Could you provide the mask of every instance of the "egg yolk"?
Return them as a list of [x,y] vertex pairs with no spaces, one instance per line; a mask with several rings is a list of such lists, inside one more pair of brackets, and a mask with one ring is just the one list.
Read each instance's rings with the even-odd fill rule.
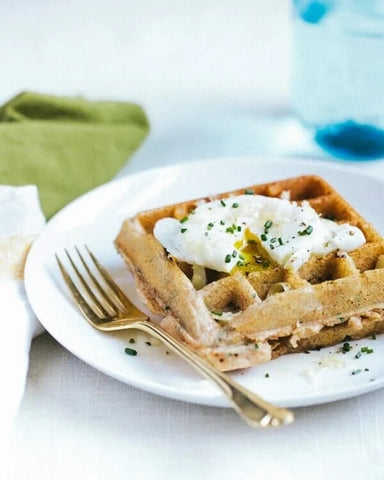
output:
[[254,272],[258,272],[267,268],[276,266],[276,262],[272,260],[265,249],[262,245],[260,239],[247,228],[243,238],[235,243],[235,247],[239,252],[239,260],[236,265],[232,270],[232,274],[239,272],[246,274]]

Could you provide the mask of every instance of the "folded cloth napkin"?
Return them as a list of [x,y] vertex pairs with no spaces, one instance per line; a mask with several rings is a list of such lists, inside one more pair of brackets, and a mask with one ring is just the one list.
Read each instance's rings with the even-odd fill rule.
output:
[[46,217],[49,218],[67,203],[81,194],[109,180],[114,176],[144,139],[149,129],[148,121],[142,109],[137,104],[107,101],[90,102],[80,97],[61,97],[30,92],[23,92],[10,100],[0,108],[0,183],[14,185],[34,184],[38,187],[41,204]]
[[0,430],[2,435],[8,435],[23,392],[28,362],[28,354],[32,336],[43,330],[30,309],[26,298],[23,282],[23,271],[25,259],[31,243],[44,226],[45,220],[39,204],[37,188],[33,186],[15,187],[0,185],[0,296],[3,319],[0,338],[0,376],[2,384],[2,407],[0,411]]
[[50,216],[75,197],[112,178],[144,139],[149,129],[145,114],[139,106],[127,103],[111,102],[90,102],[82,98],[65,98],[26,92],[17,96],[0,108],[0,185],[0,221],[0,295],[4,320],[0,340],[0,376],[2,384],[2,407],[0,411],[0,449],[10,430],[24,389],[31,338],[43,330],[30,308],[25,295],[23,280],[24,263],[29,247]]

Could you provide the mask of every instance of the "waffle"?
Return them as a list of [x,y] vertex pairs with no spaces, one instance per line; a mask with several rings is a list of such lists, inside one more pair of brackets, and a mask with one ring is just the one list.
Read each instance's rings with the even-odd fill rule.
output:
[[[308,175],[252,186],[206,198],[202,198],[146,211],[125,220],[115,241],[116,247],[133,273],[139,294],[151,311],[164,317],[161,324],[164,329],[223,371],[244,368],[269,361],[281,355],[337,344],[347,338],[358,339],[384,331],[384,240],[372,224],[367,221],[321,177]],[[286,197],[298,203],[306,201],[323,217],[358,227],[364,234],[366,241],[363,245],[348,253],[337,251],[321,256],[312,256],[296,272],[277,265],[271,265],[256,271],[238,271],[233,275],[207,269],[203,272],[205,281],[200,286],[196,280],[196,272],[193,266],[179,261],[167,252],[152,233],[157,220],[167,217],[181,219],[200,204],[215,199],[225,199],[245,192],[271,197]]]

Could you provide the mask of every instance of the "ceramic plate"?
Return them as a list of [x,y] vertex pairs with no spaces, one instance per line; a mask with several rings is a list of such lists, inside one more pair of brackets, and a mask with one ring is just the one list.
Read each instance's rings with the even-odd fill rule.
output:
[[[365,176],[342,167],[335,167],[310,160],[243,158],[230,158],[184,164],[146,171],[104,185],[79,198],[61,211],[50,221],[31,249],[26,266],[25,281],[28,297],[35,313],[49,333],[67,349],[90,365],[121,381],[153,393],[180,400],[214,406],[228,406],[227,401],[216,387],[200,376],[189,366],[162,346],[146,344],[147,336],[131,331],[107,334],[94,330],[81,316],[71,300],[55,263],[54,253],[73,246],[87,244],[135,303],[142,307],[136,295],[131,277],[114,247],[113,242],[123,220],[141,210],[263,182],[305,174],[319,174],[330,183],[367,219],[375,224],[380,231],[384,231],[382,208],[384,200],[384,182],[376,178]],[[302,406],[338,400],[367,392],[384,386],[384,337],[379,336],[375,339],[367,339],[351,343],[351,350],[343,354],[338,346],[309,353],[288,355],[251,369],[231,374],[237,381],[271,401],[284,406]],[[134,346],[138,353],[135,357],[125,354],[126,346]],[[364,346],[374,350],[371,354],[363,353],[358,359],[354,356]],[[131,338],[135,339],[135,345],[129,343]]]

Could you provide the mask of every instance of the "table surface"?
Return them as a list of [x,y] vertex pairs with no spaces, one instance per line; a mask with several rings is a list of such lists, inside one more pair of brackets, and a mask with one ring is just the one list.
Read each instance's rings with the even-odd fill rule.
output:
[[[235,3],[229,0],[191,1],[163,0],[57,1],[2,0],[0,10],[2,75],[0,85],[0,100],[5,100],[21,90],[27,89],[72,95],[81,94],[93,98],[112,98],[136,101],[145,107],[152,125],[150,137],[123,170],[122,175],[156,166],[197,159],[239,155],[286,155],[287,161],[295,155],[314,157],[325,162],[336,162],[317,150],[290,114],[289,87],[291,50],[290,39],[290,6],[288,0],[241,0]],[[384,417],[384,390],[331,404],[295,409],[296,421],[289,427],[267,431],[255,430],[244,424],[232,410],[195,405],[156,396],[121,383],[95,370],[68,352],[45,332],[33,341],[26,390],[14,425],[7,479],[121,479],[125,478],[148,479],[244,478],[265,475],[271,478],[332,478],[336,472],[339,478],[383,479]],[[350,164],[351,168],[384,177],[384,160]]]

